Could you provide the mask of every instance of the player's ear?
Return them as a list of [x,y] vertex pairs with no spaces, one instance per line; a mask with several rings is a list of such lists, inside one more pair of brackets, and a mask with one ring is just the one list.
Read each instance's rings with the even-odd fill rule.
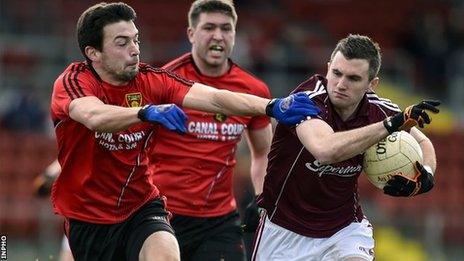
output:
[[88,58],[93,62],[98,61],[100,58],[101,54],[100,50],[99,52],[96,48],[90,46],[86,46],[85,49],[85,53]]
[[374,90],[376,89],[379,84],[380,80],[379,77],[376,77],[370,81],[369,85],[369,89]]
[[192,45],[194,42],[193,37],[194,31],[195,29],[191,27],[188,27],[187,30],[187,36],[189,40],[189,41]]

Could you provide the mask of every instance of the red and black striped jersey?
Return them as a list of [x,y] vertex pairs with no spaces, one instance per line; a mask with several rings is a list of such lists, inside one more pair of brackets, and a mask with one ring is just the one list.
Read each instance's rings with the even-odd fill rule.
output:
[[[270,119],[266,116],[249,117],[245,116],[228,116],[220,114],[202,112],[190,109],[183,109],[188,116],[187,131],[186,135],[179,135],[162,129],[158,132],[151,156],[151,168],[154,174],[155,181],[161,193],[167,197],[168,209],[176,214],[198,217],[211,217],[224,215],[236,209],[232,183],[233,175],[233,169],[236,163],[235,152],[242,133],[246,130],[257,130],[270,125]],[[229,60],[230,68],[224,75],[217,77],[209,77],[202,74],[196,66],[190,52],[169,63],[163,67],[180,75],[185,78],[221,89],[250,94],[270,99],[270,91],[264,83]]]
[[181,105],[185,96],[193,82],[165,70],[151,67],[141,63],[139,67],[139,74],[125,86],[114,86],[101,80],[92,68],[85,62],[79,62],[69,65],[55,82],[51,102],[51,115],[54,123],[58,145],[58,157],[62,170],[52,189],[52,199],[55,211],[63,216],[88,222],[107,224],[122,222],[148,201],[158,196],[159,192],[153,182],[153,176],[149,174],[148,159],[146,149],[156,137],[154,133],[155,125],[144,123],[137,124],[124,131],[112,133],[103,133],[90,130],[80,123],[70,118],[69,113],[69,105],[72,100],[87,96],[95,96],[106,104],[127,107],[138,107],[150,103],[157,104],[174,103]]
[[[263,192],[259,201],[259,205],[265,208],[271,221],[287,229],[299,234],[310,237],[329,237],[352,222],[359,221],[363,218],[362,210],[358,202],[358,195],[357,180],[362,170],[363,155],[361,154],[342,162],[326,165],[320,164],[310,152],[306,150],[296,134],[295,127],[288,127],[278,123],[276,129],[271,148]],[[399,112],[399,107],[388,100],[380,98],[373,92],[366,93],[360,103],[355,116],[346,121],[341,120],[328,96],[326,87],[327,81],[323,76],[315,75],[299,86],[294,92],[305,91],[321,110],[319,117],[329,125],[336,132],[345,131],[369,125]]]

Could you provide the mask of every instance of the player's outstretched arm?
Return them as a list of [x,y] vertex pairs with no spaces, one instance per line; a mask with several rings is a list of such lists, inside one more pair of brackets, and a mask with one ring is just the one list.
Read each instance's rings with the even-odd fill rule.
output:
[[69,114],[71,118],[83,124],[91,130],[102,132],[115,132],[126,129],[132,125],[143,121],[161,124],[170,130],[181,132],[185,132],[185,122],[187,118],[183,111],[174,104],[156,105],[148,105],[141,108],[129,108],[105,104],[100,100],[93,96],[89,96],[73,100],[70,104],[69,109]]
[[186,95],[183,102],[183,106],[197,110],[213,112],[229,115],[245,115],[249,116],[262,115],[266,114],[271,117],[282,123],[292,125],[298,123],[307,117],[314,117],[319,113],[319,109],[314,104],[305,94],[294,94],[284,98],[280,98],[271,100],[248,94],[231,92],[227,90],[222,90],[198,83],[195,83]]
[[329,164],[339,162],[355,156],[363,152],[371,146],[395,131],[403,130],[407,130],[416,125],[422,127],[431,122],[429,112],[435,113],[439,112],[438,108],[439,102],[431,101],[424,101],[418,104],[410,106],[403,111],[392,117],[387,118],[382,122],[378,122],[364,127],[342,132],[334,132],[332,128],[322,120],[316,119],[311,119],[300,124],[296,129],[298,137],[307,150],[309,150],[321,164]]

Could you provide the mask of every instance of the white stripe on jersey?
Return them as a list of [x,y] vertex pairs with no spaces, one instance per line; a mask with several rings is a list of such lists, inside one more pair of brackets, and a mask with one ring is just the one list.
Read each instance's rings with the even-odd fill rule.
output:
[[401,112],[401,110],[397,105],[393,104],[388,104],[382,101],[376,101],[368,100],[370,101],[368,102],[378,105],[380,109],[380,105],[381,106],[393,111],[400,112]]
[[368,99],[369,103],[371,103],[375,104],[381,109],[382,109],[381,106],[393,111],[401,112],[401,110],[398,105],[397,105],[389,100],[390,99],[380,98],[377,94],[373,93],[367,93],[366,95]]
[[279,194],[274,205],[274,209],[271,214],[269,218],[271,221],[277,209],[278,202],[279,202],[284,190],[286,184],[294,167],[300,156],[305,148],[303,145],[300,151],[294,161],[286,176],[285,180],[283,184]]
[[307,94],[309,98],[312,98],[319,95],[326,93],[326,91],[323,85],[322,86],[322,81],[318,81],[316,84],[315,89],[312,91],[304,91],[306,92],[303,92]]

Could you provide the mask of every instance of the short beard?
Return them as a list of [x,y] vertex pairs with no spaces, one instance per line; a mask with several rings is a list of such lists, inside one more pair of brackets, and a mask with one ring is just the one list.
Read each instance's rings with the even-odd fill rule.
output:
[[134,79],[138,72],[139,71],[137,67],[136,69],[128,72],[124,71],[120,73],[116,73],[114,76],[119,80],[125,82],[132,81],[130,80]]

